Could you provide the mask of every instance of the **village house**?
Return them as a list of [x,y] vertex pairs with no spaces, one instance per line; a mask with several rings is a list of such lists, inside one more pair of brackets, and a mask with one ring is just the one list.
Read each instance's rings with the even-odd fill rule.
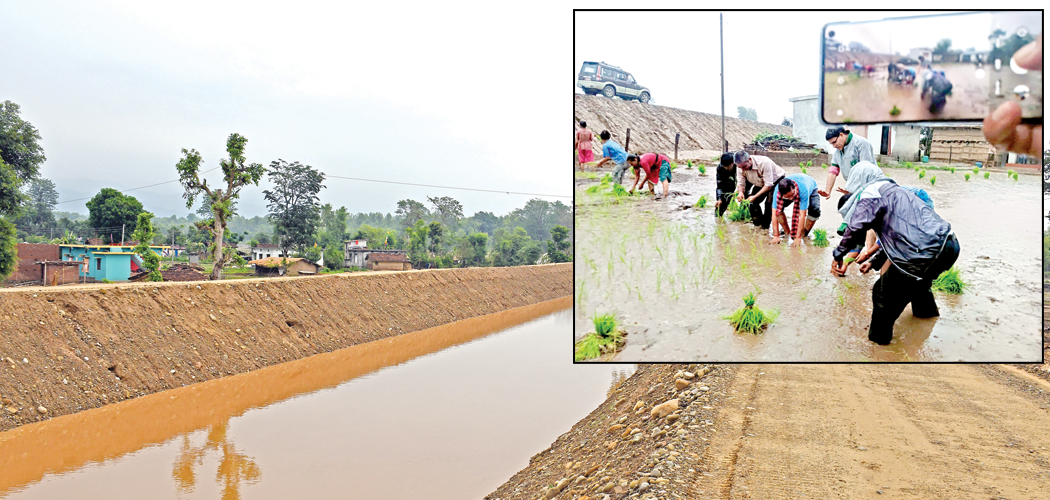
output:
[[[350,240],[345,242],[344,255],[344,266],[348,268],[355,267],[365,269],[369,269],[369,264],[365,259],[370,255],[398,255],[402,256],[404,260],[397,262],[408,263],[407,254],[406,250],[392,250],[368,249],[366,240]],[[406,268],[411,269],[411,264]],[[390,263],[395,261],[386,261]],[[393,264],[388,265],[393,266]]]
[[273,277],[279,276],[315,275],[319,273],[321,269],[321,265],[304,258],[295,258],[269,257],[267,258],[253,260],[247,263],[254,266],[256,275]]
[[404,254],[378,253],[370,253],[365,255],[365,268],[371,270],[378,271],[389,270],[393,271],[412,270],[412,265]]
[[251,260],[258,260],[273,257],[286,257],[282,250],[275,244],[260,244],[251,248]]
[[[87,261],[87,271],[81,270],[80,275],[87,281],[128,281],[133,271],[138,272],[142,270],[143,262],[140,256],[134,253],[134,247],[130,246],[96,245],[64,245],[59,245],[60,261]],[[160,256],[169,247],[163,246],[149,246],[151,250]]]

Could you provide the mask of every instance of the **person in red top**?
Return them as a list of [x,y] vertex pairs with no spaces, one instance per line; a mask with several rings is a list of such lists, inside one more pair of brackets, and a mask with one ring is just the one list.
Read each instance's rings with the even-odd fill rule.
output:
[[574,148],[578,154],[578,160],[577,165],[578,167],[585,163],[593,162],[594,158],[592,145],[593,133],[588,129],[585,121],[579,121],[580,128],[575,134],[575,139]]
[[[649,183],[650,192],[654,194],[654,187],[656,183],[661,183],[663,191],[663,197],[666,198],[669,192],[669,184],[671,180],[670,160],[667,156],[654,153],[647,153],[640,155],[629,155],[627,163],[633,167],[636,179],[630,190],[633,194],[634,189],[642,186],[643,179]],[[643,169],[646,175],[643,178],[640,174]]]

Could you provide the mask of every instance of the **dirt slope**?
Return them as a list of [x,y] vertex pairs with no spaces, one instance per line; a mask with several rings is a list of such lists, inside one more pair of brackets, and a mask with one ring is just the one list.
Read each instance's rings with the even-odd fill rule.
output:
[[[578,131],[580,119],[586,121],[589,129],[597,135],[603,130],[609,130],[615,140],[623,147],[627,128],[631,129],[629,152],[650,152],[673,153],[675,133],[681,134],[679,141],[679,151],[696,150],[722,150],[720,142],[722,126],[721,116],[669,107],[644,104],[638,102],[577,94],[574,97],[574,127]],[[726,139],[731,149],[742,149],[743,144],[750,142],[760,132],[792,134],[792,127],[732,118],[727,115],[725,122]],[[596,158],[601,154],[601,141],[594,141]]]
[[370,273],[226,282],[160,283],[42,288],[0,292],[0,432],[26,423],[178,387],[473,317],[571,295],[571,264],[507,268],[478,268],[388,273]]
[[[723,365],[705,379],[676,390],[670,365],[645,365],[622,387],[629,405],[605,403],[488,498],[530,498],[682,498],[699,499],[862,498],[1000,498],[1023,499],[1047,498],[1046,486],[1050,481],[1050,383],[1009,366],[975,365]],[[648,388],[664,397],[692,398],[700,383],[710,401],[700,406],[697,401],[686,407],[677,421],[640,421],[633,415],[631,402]],[[564,467],[569,460],[589,460],[589,440],[615,440],[617,454],[597,460],[605,479],[572,481],[589,468]],[[623,416],[644,436],[639,444],[629,445],[603,431]],[[563,476],[570,482],[559,494],[548,494]],[[650,437],[667,424],[668,437]],[[644,400],[642,410],[646,415],[656,401]],[[587,489],[594,482],[613,486]],[[582,447],[561,445],[566,442],[585,443]],[[678,442],[661,442],[673,435]]]

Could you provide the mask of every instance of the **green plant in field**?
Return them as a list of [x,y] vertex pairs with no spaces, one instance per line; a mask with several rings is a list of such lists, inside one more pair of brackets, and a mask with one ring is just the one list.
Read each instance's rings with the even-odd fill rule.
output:
[[750,208],[750,202],[746,201],[740,202],[733,198],[726,212],[728,219],[734,222],[745,222],[750,221],[751,217]]
[[827,231],[823,229],[814,229],[814,236],[813,245],[817,247],[829,247],[829,242],[827,238]]
[[1008,169],[1007,174],[1008,177],[1012,177],[1015,171]]
[[112,281],[108,279],[104,279],[106,278],[102,279],[102,283],[112,283]]
[[954,167],[950,167],[949,169],[952,174],[954,174],[956,169]]
[[761,333],[763,329],[774,321],[779,314],[779,310],[763,311],[755,307],[756,298],[752,292],[743,298],[745,306],[737,310],[731,315],[723,317],[723,319],[728,319],[736,331],[753,334],[757,334]]
[[844,306],[845,302],[843,295],[839,292],[837,295],[836,301],[840,306]]
[[802,173],[806,174],[808,173],[806,168],[804,166],[801,170]]
[[670,165],[670,169],[672,172],[676,170],[677,167],[677,163],[675,162],[671,162]]
[[910,162],[905,162],[905,166],[910,169],[913,168],[913,164]]
[[966,181],[970,180],[970,175],[969,173],[965,173],[964,176]]
[[932,176],[930,180],[931,185],[935,185],[936,177],[937,176]]
[[829,166],[825,163],[822,163],[821,166],[823,169],[827,169],[828,167]]
[[603,186],[603,184],[596,184],[592,186],[591,186],[586,189],[586,193],[591,194],[595,194],[599,193],[599,192]]
[[1014,180],[1017,181],[1018,179],[1018,174],[1015,172],[1013,175]]
[[987,179],[989,179],[990,175],[990,172],[985,172],[984,174],[984,178]]
[[926,172],[925,170],[921,170],[919,173],[919,174],[918,178],[922,178],[925,177]]
[[806,166],[806,162],[802,161],[801,160],[798,164],[799,168],[804,167]]
[[708,201],[707,194],[703,194],[697,201],[694,206],[698,208],[704,208],[706,205]]
[[891,116],[898,116],[901,112],[901,111],[895,104],[892,109],[890,111]]
[[620,184],[614,184],[611,193],[614,197],[620,198],[621,197],[629,196],[628,191]]
[[704,164],[702,163],[698,163],[697,166],[698,172],[699,170],[700,175],[706,175],[706,169]]
[[691,160],[687,160],[687,169],[691,169],[692,167],[692,165]]
[[964,290],[968,288],[969,284],[965,283],[961,278],[959,269],[954,266],[940,275],[932,282],[931,291],[941,291],[952,294],[962,294]]
[[813,164],[812,160],[809,161],[808,160],[806,166],[809,167],[811,167]]
[[973,170],[972,170],[975,175],[979,173],[979,169],[978,167],[974,167]]

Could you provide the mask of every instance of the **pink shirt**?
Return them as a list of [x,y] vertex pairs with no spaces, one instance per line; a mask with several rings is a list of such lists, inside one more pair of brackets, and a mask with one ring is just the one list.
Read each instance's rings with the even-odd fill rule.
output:
[[655,183],[659,183],[659,175],[660,167],[665,160],[670,164],[670,160],[667,156],[660,154],[658,159],[656,153],[646,153],[639,156],[639,165],[645,172],[649,181]]
[[577,131],[575,135],[576,135],[576,139],[579,143],[578,150],[589,150],[593,148],[591,142],[593,138],[593,133],[588,129],[584,128]]

